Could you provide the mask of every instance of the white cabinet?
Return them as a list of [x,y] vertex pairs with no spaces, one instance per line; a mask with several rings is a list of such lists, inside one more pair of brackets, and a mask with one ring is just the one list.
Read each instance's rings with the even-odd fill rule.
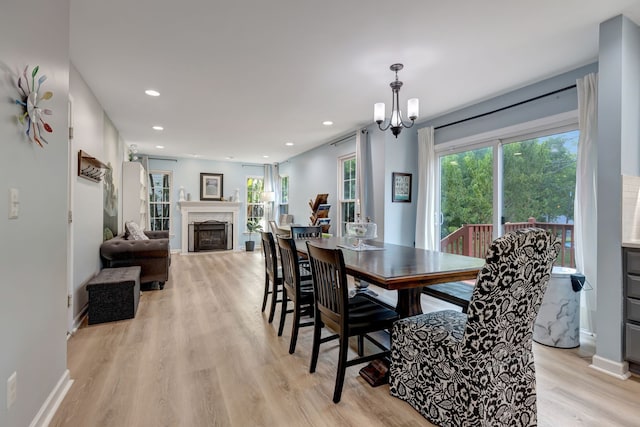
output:
[[146,173],[141,163],[135,162],[123,162],[122,173],[122,188],[123,224],[128,221],[133,221],[137,223],[144,229],[148,229],[147,196],[148,198]]

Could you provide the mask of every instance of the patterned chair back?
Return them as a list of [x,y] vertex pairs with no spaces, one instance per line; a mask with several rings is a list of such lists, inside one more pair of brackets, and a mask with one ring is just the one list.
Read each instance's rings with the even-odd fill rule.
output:
[[553,265],[561,248],[560,240],[541,229],[529,228],[508,233],[493,242],[487,252],[485,265],[480,272],[468,309],[468,318],[465,331],[463,350],[469,356],[474,353],[505,352],[519,352],[523,350],[521,346],[531,351],[533,326],[546,289]]

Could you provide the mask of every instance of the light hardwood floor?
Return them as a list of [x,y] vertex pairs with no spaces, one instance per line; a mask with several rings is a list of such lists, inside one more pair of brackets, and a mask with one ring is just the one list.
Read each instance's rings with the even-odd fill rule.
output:
[[[261,308],[264,268],[261,252],[237,252],[173,256],[170,279],[164,290],[143,292],[135,319],[81,327],[68,343],[68,364],[74,383],[50,425],[75,427],[206,426],[424,426],[431,425],[407,404],[389,395],[387,385],[372,389],[358,374],[359,366],[348,368],[341,402],[336,405],[331,400],[336,371],[337,345],[322,346],[316,374],[308,374],[312,328],[302,328],[295,355],[288,355],[290,318],[281,337],[277,337],[276,324],[268,324]],[[637,378],[621,381],[588,368],[594,347],[585,345],[575,350],[560,350],[534,344],[538,384],[539,426],[640,426],[640,382]],[[449,308],[449,304],[426,300],[425,310]]]

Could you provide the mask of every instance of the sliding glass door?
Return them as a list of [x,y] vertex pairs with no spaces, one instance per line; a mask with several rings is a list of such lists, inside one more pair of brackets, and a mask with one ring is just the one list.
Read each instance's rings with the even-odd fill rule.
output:
[[468,239],[469,234],[482,228],[491,239],[491,226],[493,215],[493,147],[483,147],[451,154],[440,156],[440,209],[441,213],[440,238],[440,247],[442,252],[471,255],[477,251],[470,246],[479,243],[479,238]]
[[503,233],[532,226],[544,228],[561,238],[565,251],[559,258],[557,265],[574,266],[573,231],[573,209],[576,178],[576,160],[578,131],[569,128],[505,139],[497,139],[466,150],[450,151],[439,153],[439,186],[440,234],[442,251],[483,258],[491,241]]
[[569,131],[534,138],[505,141],[502,148],[503,158],[503,170],[501,183],[503,187],[502,233],[531,226],[547,229],[562,240],[564,250],[557,265],[574,266],[574,248],[573,229],[578,131]]

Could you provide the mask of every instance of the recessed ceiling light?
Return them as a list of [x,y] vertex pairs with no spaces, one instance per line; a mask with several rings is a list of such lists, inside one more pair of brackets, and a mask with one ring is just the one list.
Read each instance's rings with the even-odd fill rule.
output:
[[155,97],[160,96],[160,93],[157,91],[150,89],[146,90],[145,89],[145,94]]
[[165,147],[161,145],[156,145],[156,148],[160,149],[164,149]]
[[233,159],[233,156],[227,156],[226,159],[229,160]]
[[192,157],[197,158],[201,157],[201,155],[199,154],[190,154]]
[[270,157],[267,155],[263,155],[263,159],[264,157],[265,159]]
[[326,126],[330,126],[334,124],[333,123],[332,121],[323,121],[322,124]]
[[292,146],[295,144],[292,142],[286,142],[285,145],[288,146]]
[[161,131],[164,129],[162,126],[157,125],[152,127],[154,130]]

